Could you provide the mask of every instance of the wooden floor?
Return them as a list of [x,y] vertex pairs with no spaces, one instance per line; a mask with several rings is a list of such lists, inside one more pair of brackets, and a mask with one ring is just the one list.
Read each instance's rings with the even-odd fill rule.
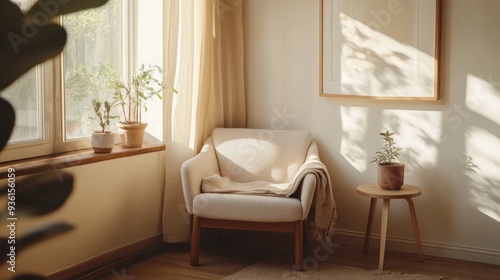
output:
[[[273,255],[284,254],[293,256],[293,236],[277,233],[230,231],[222,231],[211,230],[203,232],[200,255],[200,265],[196,267],[189,266],[189,249],[187,244],[169,244],[159,254],[124,268],[117,268],[109,275],[100,279],[132,279],[136,280],[145,279],[220,279]],[[418,254],[399,253],[386,251],[385,270],[433,275],[441,275],[446,279],[500,279],[500,266],[426,256],[423,262],[419,261]],[[317,242],[312,242],[305,245],[305,252],[304,257],[314,257],[315,250],[322,256],[330,250],[331,255],[325,262],[358,267],[371,270],[378,269],[378,250],[374,249],[363,255],[362,247],[341,245],[337,248],[324,249]]]

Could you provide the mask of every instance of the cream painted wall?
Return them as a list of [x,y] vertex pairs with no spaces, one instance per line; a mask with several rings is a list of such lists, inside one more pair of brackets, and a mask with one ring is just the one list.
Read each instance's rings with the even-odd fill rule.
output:
[[[369,200],[356,194],[356,185],[374,182],[376,166],[368,163],[381,144],[378,133],[387,128],[397,133],[397,142],[405,148],[400,158],[407,166],[406,182],[423,188],[423,195],[414,199],[416,207],[425,254],[451,257],[500,264],[500,113],[500,57],[497,52],[500,48],[500,16],[500,0],[443,0],[441,100],[436,102],[392,102],[327,98],[319,96],[319,0],[248,0],[243,2],[245,38],[245,72],[249,126],[282,129],[309,129],[318,143],[321,157],[329,169],[334,182],[334,192],[338,206],[337,241],[341,243],[354,242],[361,246],[367,217]],[[402,200],[391,203],[389,231],[391,249],[416,252],[407,206]],[[380,226],[380,203],[374,229],[378,233]],[[470,156],[472,161],[464,160],[464,156]]]
[[[16,270],[16,276],[20,273],[32,273],[44,275],[50,274],[136,242],[161,234],[161,211],[163,204],[163,197],[165,182],[165,152],[162,151],[64,169],[74,175],[75,180],[73,192],[65,204],[54,213],[37,219],[29,218],[18,218],[17,236],[35,226],[51,221],[65,221],[74,225],[75,229],[67,233],[35,245],[18,254]],[[0,279],[7,279],[13,276],[3,264],[0,274]],[[5,234],[2,228],[2,236]]]

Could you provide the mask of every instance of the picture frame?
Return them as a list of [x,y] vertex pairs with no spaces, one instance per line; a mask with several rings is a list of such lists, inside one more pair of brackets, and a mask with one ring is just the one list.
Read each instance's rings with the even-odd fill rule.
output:
[[439,100],[439,76],[441,0],[322,0],[320,6],[320,96],[392,100]]

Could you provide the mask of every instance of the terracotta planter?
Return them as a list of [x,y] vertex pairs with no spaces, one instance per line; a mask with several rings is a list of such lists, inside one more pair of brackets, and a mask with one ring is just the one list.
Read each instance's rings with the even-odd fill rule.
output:
[[95,153],[110,153],[112,150],[115,144],[115,133],[113,132],[107,131],[103,133],[101,132],[95,132],[92,134],[91,141],[93,149]]
[[147,127],[147,123],[141,123],[129,124],[119,123],[118,126],[121,132],[119,132],[122,142],[122,146],[126,148],[138,148],[142,147],[144,135],[145,128]]
[[378,164],[378,173],[377,182],[379,186],[383,189],[390,190],[399,190],[404,183],[404,163],[393,163],[392,164],[384,165]]

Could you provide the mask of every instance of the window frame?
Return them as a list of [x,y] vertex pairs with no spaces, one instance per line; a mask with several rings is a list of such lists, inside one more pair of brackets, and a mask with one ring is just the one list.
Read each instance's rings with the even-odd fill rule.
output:
[[47,73],[51,73],[53,66],[53,60],[49,60],[36,66],[37,83],[36,88],[38,92],[36,97],[39,99],[38,106],[38,110],[41,110],[42,119],[37,122],[41,127],[40,139],[21,141],[7,144],[0,154],[0,162],[3,162],[36,156],[47,155],[53,153],[52,137],[53,125],[55,124],[48,121],[54,118],[53,102],[54,96],[46,93],[53,92],[53,85],[45,79]]
[[[83,138],[67,140],[65,136],[65,107],[64,50],[59,55],[36,66],[37,68],[37,78],[39,74],[41,79],[37,79],[37,86],[42,92],[38,96],[41,100],[39,106],[42,111],[43,120],[39,120],[39,124],[43,124],[42,126],[41,139],[37,140],[8,143],[4,149],[0,152],[0,163],[49,155],[89,148],[91,147],[90,136]],[[133,41],[137,38],[137,16],[135,12],[137,7],[137,0],[123,1],[123,35],[123,77],[128,77],[136,63],[137,54],[136,53],[137,42]],[[63,25],[63,17],[59,16],[55,21],[59,24]],[[119,144],[119,140],[117,137],[117,143]]]

